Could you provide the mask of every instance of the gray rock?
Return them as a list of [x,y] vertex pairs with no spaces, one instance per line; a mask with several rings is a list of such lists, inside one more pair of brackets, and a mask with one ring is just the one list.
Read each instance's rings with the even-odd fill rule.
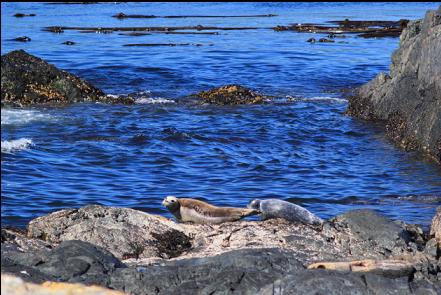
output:
[[70,240],[80,240],[89,242],[108,250],[120,259],[157,257],[168,258],[177,256],[191,247],[191,238],[182,232],[176,224],[164,218],[153,216],[143,212],[125,208],[113,208],[94,205],[90,205],[79,209],[64,210],[34,219],[28,224],[28,237],[39,238],[54,243]]
[[403,254],[407,249],[407,243],[411,240],[409,234],[404,226],[401,226],[389,219],[379,214],[372,210],[364,209],[353,210],[331,219],[332,225],[337,229],[341,231],[348,229],[354,237],[358,238],[359,243],[353,243],[353,247],[351,251],[356,253],[366,251],[367,249],[371,249],[370,251],[382,253],[386,256],[393,254]]
[[208,258],[199,258],[171,261],[158,265],[126,269],[120,269],[111,276],[110,288],[121,290],[134,294],[253,294],[257,294],[261,287],[288,273],[304,269],[301,263],[296,260],[293,253],[279,249],[245,249],[232,251]]
[[441,6],[438,10],[426,12],[425,20],[410,22],[401,34],[399,47],[393,54],[389,74],[381,73],[373,80],[359,88],[354,96],[350,97],[347,113],[354,116],[367,120],[384,121],[386,126],[386,134],[406,150],[417,150],[430,155],[437,161],[441,163],[441,60],[438,55],[441,50]]
[[37,264],[36,267],[39,271],[52,277],[52,280],[84,283],[89,284],[95,284],[106,285],[108,280],[107,276],[117,268],[122,268],[125,266],[120,261],[109,252],[99,247],[83,241],[72,240],[63,242],[49,253],[43,257],[43,261]]
[[109,252],[101,248],[86,242],[72,240],[63,242],[52,250],[43,249],[23,252],[16,248],[12,248],[7,245],[2,244],[1,253],[1,268],[2,272],[13,274],[22,278],[26,281],[40,283],[48,280],[52,281],[75,282],[104,285],[108,284],[109,275],[117,268],[124,268],[125,266]]
[[61,70],[41,59],[27,53],[23,50],[17,50],[1,56],[1,101],[2,105],[23,106],[34,104],[61,103],[68,103],[94,101],[117,103],[132,103],[135,101],[130,98],[114,98],[105,96],[103,92],[80,78],[65,71]]
[[323,270],[317,270],[315,271],[307,271],[299,272],[295,274],[291,274],[264,287],[259,294],[271,295],[280,294],[288,295],[291,294],[301,295],[324,294],[328,295],[355,294],[359,295],[370,294],[401,294],[399,295],[413,294],[406,279],[391,279],[369,274],[363,275],[348,273],[339,273]]

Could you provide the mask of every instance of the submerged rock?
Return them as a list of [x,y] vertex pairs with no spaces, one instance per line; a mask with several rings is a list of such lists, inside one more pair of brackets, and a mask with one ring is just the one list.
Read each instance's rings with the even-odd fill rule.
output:
[[202,91],[192,96],[199,98],[202,103],[222,105],[229,105],[252,104],[261,104],[267,101],[269,97],[258,93],[245,87],[238,85],[228,85],[216,88],[206,91]]
[[349,98],[349,105],[346,113],[366,120],[383,121],[386,126],[386,134],[399,145],[407,150],[417,150],[430,155],[437,161],[441,163],[441,60],[438,55],[441,50],[441,6],[437,11],[427,11],[424,20],[410,22],[404,30],[400,38],[400,46],[393,54],[389,74],[381,73],[373,80],[359,88],[353,96]]
[[109,100],[100,89],[96,88],[89,83],[65,71],[61,70],[39,58],[29,54],[22,50],[17,50],[1,56],[1,99],[2,105],[24,106],[33,104],[52,103],[66,103],[95,101],[104,102],[133,103],[133,99],[129,100],[122,99],[117,101]]
[[12,41],[25,42],[30,42],[31,40],[32,39],[26,36],[22,36],[20,37],[19,37],[12,39]]

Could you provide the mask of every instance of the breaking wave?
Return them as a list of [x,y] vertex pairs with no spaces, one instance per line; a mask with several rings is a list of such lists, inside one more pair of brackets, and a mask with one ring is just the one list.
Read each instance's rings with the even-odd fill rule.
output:
[[27,138],[22,138],[15,140],[11,140],[1,141],[1,152],[4,153],[11,153],[22,150],[25,150],[32,146],[33,144],[32,140]]
[[46,121],[52,119],[52,116],[48,115],[36,110],[28,110],[6,109],[1,109],[1,125],[14,125],[25,124],[36,121]]

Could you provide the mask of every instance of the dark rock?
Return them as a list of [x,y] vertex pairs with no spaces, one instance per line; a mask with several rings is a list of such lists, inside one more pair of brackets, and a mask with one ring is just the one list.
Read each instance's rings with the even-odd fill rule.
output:
[[322,38],[317,42],[328,43],[334,43],[335,41],[330,39]]
[[355,244],[354,243],[352,251],[366,251],[366,249],[377,249],[378,252],[383,253],[387,256],[390,254],[402,254],[407,247],[407,244],[411,239],[410,235],[405,228],[372,210],[364,209],[353,210],[331,219],[333,226],[340,230],[349,229],[352,234],[364,242]]
[[106,285],[108,282],[108,275],[116,269],[126,267],[109,252],[105,250],[86,242],[71,240],[62,243],[52,250],[43,249],[26,252],[2,246],[2,263],[1,268],[2,272],[13,274],[19,276],[25,280],[38,283],[48,280],[55,281],[60,281],[79,282],[87,284],[95,284]]
[[134,43],[132,44],[125,44],[122,46],[131,47],[148,47],[165,46],[203,46],[203,44],[195,43]]
[[340,21],[330,21],[327,23],[338,24],[333,26],[309,23],[286,26],[277,26],[273,28],[276,31],[291,31],[311,33],[317,33],[328,34],[328,38],[345,37],[342,33],[356,33],[365,38],[384,37],[398,37],[407,24],[408,20],[390,21],[351,21],[347,19]]
[[301,295],[312,294],[324,294],[328,295],[339,294],[391,294],[413,294],[406,279],[391,279],[369,274],[363,275],[344,273],[339,273],[323,270],[317,270],[315,271],[305,271],[291,274],[271,283],[260,290],[261,294],[297,294]]
[[196,31],[205,30],[224,30],[228,31],[235,30],[249,30],[262,29],[258,27],[228,27],[206,26],[198,25],[196,26],[187,26],[165,27],[74,27],[54,26],[46,27],[42,30],[51,32],[61,30],[76,30],[80,32],[94,32],[109,33],[117,31],[124,32],[133,32],[137,31],[150,32],[164,32],[182,30],[198,30]]
[[[54,66],[41,59],[31,55],[22,50],[17,50],[1,56],[1,99],[2,105],[24,106],[33,104],[52,103],[63,103],[86,102],[96,101],[105,102],[112,102],[113,98],[105,96],[103,92],[85,81],[65,71],[60,70]],[[125,101],[128,103],[133,103],[133,99]],[[116,101],[121,103],[122,101]]]
[[314,43],[316,42],[316,39],[314,38],[309,38],[307,41],[307,42]]
[[252,104],[261,104],[267,101],[269,97],[258,93],[242,86],[238,85],[228,85],[216,88],[210,90],[200,92],[192,96],[199,98],[202,103],[222,105],[229,105]]
[[75,45],[76,43],[77,42],[70,41],[66,41],[61,44],[68,45]]
[[19,37],[12,39],[13,41],[26,42],[30,42],[31,40],[32,39],[26,36],[21,36],[23,37]]
[[354,95],[349,98],[349,104],[347,114],[367,120],[382,121],[386,126],[386,134],[400,146],[408,150],[416,150],[429,155],[437,161],[441,163],[441,60],[438,53],[441,52],[441,43],[439,37],[441,33],[441,6],[437,11],[427,11],[424,20],[410,22],[404,30],[400,38],[400,47],[392,54],[392,63],[389,74],[380,73],[376,78],[359,88]]
[[51,27],[47,27],[42,30],[55,33],[62,33],[65,31],[61,28],[63,27],[53,26]]
[[29,16],[33,17],[31,16],[36,16],[36,14],[29,14],[17,13],[12,16],[19,18]]
[[276,14],[272,14],[250,15],[172,15],[166,16],[144,15],[127,15],[123,13],[118,13],[118,14],[111,16],[119,19],[132,18],[247,18],[268,17],[272,17],[277,16]]
[[95,284],[106,285],[108,280],[107,275],[111,273],[117,268],[121,268],[126,267],[122,263],[109,252],[101,248],[86,242],[75,240],[63,242],[46,255],[41,262],[36,267],[39,271],[53,278],[58,281],[79,282],[87,284]]
[[373,38],[392,37],[398,37],[401,35],[402,29],[400,28],[389,28],[385,29],[380,29],[365,33],[357,35],[357,36],[365,38]]
[[296,260],[292,252],[285,251],[278,249],[244,249],[229,252],[208,258],[196,258],[183,260],[171,261],[164,263],[159,266],[150,266],[134,268],[120,269],[111,276],[109,287],[134,294],[210,294],[216,293],[229,294],[257,294],[261,287],[268,284],[290,272],[296,272],[305,268]]

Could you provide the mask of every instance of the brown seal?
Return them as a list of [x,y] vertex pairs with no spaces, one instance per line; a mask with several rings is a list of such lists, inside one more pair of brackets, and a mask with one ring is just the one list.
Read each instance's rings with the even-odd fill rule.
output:
[[260,211],[255,209],[224,207],[217,207],[196,199],[182,198],[178,198],[173,196],[169,196],[164,199],[162,203],[175,217],[179,222],[191,222],[201,224],[208,224],[206,223],[217,224],[227,222],[236,221],[245,217],[255,215],[260,213]]

